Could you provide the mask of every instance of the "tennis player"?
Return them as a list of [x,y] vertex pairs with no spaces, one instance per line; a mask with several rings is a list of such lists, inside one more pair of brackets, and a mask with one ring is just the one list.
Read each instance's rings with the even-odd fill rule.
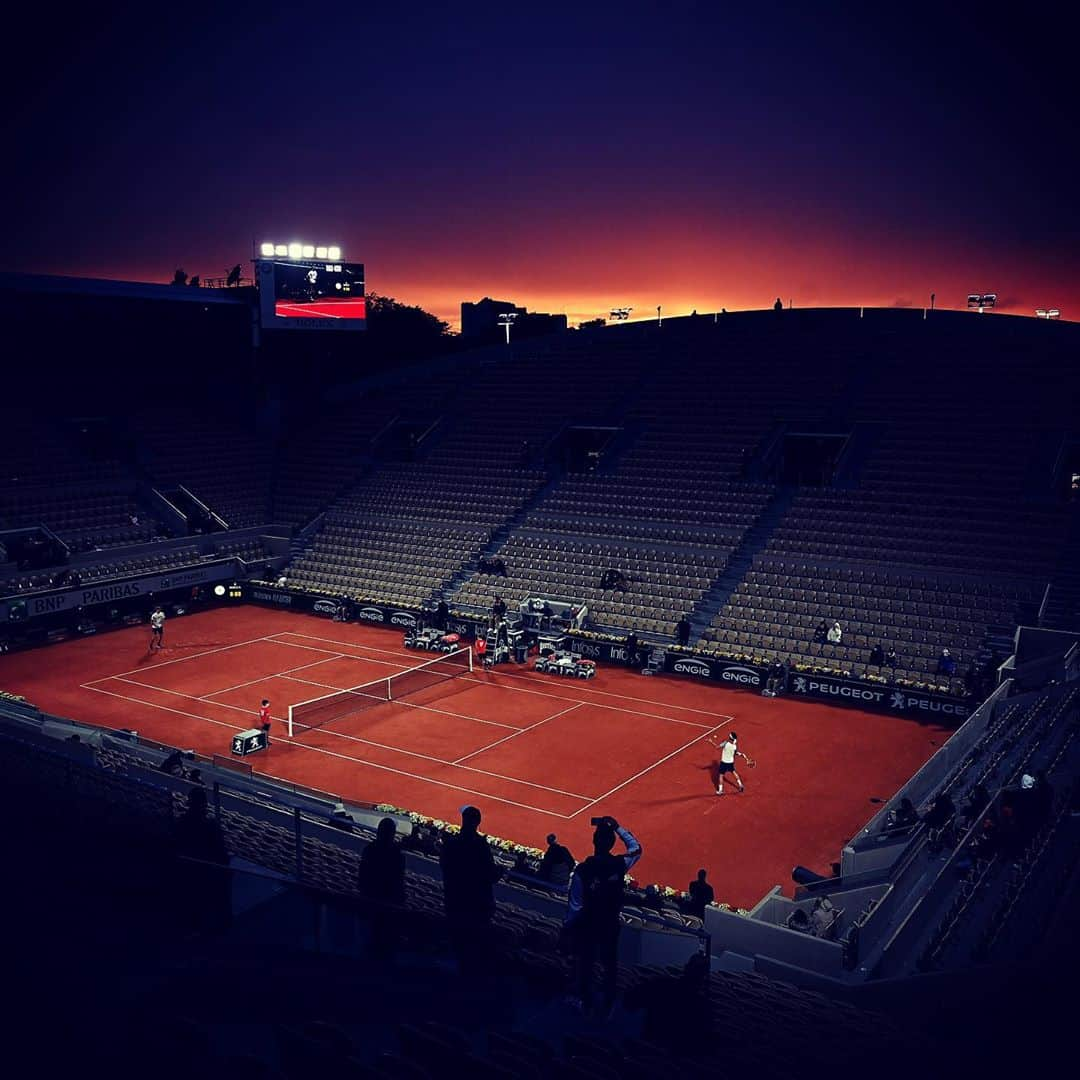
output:
[[158,604],[150,616],[151,634],[150,651],[163,648],[163,635],[166,616],[162,606]]
[[717,743],[710,739],[712,743],[720,749],[719,772],[718,779],[717,794],[722,796],[725,792],[724,787],[725,776],[730,775],[738,786],[738,792],[744,792],[744,785],[736,768],[735,761],[736,757],[741,757],[746,761],[748,766],[753,766],[753,762],[745,753],[738,749],[736,732],[730,732],[728,737],[723,743]]
[[268,747],[270,742],[269,735],[272,721],[270,707],[270,703],[268,699],[262,699],[258,714],[258,720],[256,726],[259,730],[263,731],[266,736],[266,742]]

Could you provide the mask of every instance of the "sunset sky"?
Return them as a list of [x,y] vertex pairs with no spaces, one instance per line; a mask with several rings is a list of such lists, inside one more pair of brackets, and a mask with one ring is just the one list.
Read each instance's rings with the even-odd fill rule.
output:
[[625,3],[378,7],[237,6],[210,18],[199,8],[104,5],[77,19],[56,19],[43,4],[8,27],[15,55],[5,74],[5,146],[15,150],[4,173],[9,217],[0,268],[167,282],[176,266],[207,277],[250,258],[253,239],[340,242],[348,259],[365,262],[369,289],[421,305],[456,323],[460,301],[488,295],[583,320],[631,304],[636,316],[768,306],[779,295],[797,305],[924,305],[933,290],[941,307],[962,307],[969,291],[997,291],[1006,311],[1053,306],[1080,318],[1080,217],[1077,207],[1075,64],[1047,8],[1004,24],[907,5],[872,15],[870,7]]

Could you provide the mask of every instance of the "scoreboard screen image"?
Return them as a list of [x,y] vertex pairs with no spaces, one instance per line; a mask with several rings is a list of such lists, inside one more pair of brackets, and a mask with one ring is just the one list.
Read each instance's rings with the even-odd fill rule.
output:
[[366,326],[366,307],[364,293],[364,264],[307,259],[303,260],[258,260],[261,322],[264,329],[364,330]]

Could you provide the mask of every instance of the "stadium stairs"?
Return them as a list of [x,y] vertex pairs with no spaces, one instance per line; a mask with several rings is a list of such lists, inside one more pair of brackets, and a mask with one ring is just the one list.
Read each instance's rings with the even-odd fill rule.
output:
[[703,596],[690,615],[692,641],[698,641],[715,616],[727,602],[739,583],[752,566],[754,557],[765,549],[771,536],[787,513],[795,497],[797,488],[785,486],[780,487],[755,524],[745,535],[742,542],[730,558],[724,572]]
[[852,433],[845,446],[835,467],[833,484],[838,488],[857,488],[862,467],[874,452],[886,429],[886,424],[877,422],[856,422],[853,427]]
[[437,599],[440,595],[449,599],[466,580],[476,575],[482,558],[493,556],[501,549],[510,535],[523,523],[526,518],[561,481],[564,475],[561,471],[549,475],[549,478],[517,512],[494,531],[487,545],[465,564],[461,566],[453,576],[442,583],[432,596],[433,601]]

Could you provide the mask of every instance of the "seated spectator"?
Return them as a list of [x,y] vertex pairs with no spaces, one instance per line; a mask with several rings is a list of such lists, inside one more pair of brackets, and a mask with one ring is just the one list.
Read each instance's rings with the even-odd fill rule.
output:
[[898,656],[895,649],[891,649],[886,653],[885,660],[885,665],[894,671],[899,666]]
[[339,801],[334,806],[328,821],[331,826],[346,832],[352,832],[353,828],[354,820],[349,813],[344,803]]
[[955,658],[951,656],[950,652],[948,648],[944,648],[939,658],[937,669],[937,674],[950,678],[956,673],[957,666]]
[[947,792],[942,792],[934,800],[930,808],[922,819],[925,824],[932,829],[939,829],[943,828],[952,821],[956,811],[955,805]]
[[823,619],[814,631],[814,641],[817,643],[825,643],[830,629],[828,621]]
[[649,884],[644,891],[644,894],[639,903],[641,908],[653,911],[660,912],[663,910],[663,901],[658,888],[655,884]]
[[682,647],[687,647],[688,645],[691,633],[691,624],[687,615],[683,614],[676,625],[675,634],[677,644]]
[[882,644],[876,643],[871,651],[868,661],[869,665],[880,667],[885,663],[885,654]]
[[769,668],[763,695],[773,697],[782,692],[786,684],[788,669],[785,661],[778,658]]
[[588,616],[588,610],[586,604],[582,604],[572,610],[572,622],[574,630],[583,630],[587,624]]
[[558,843],[556,834],[552,833],[547,836],[547,847],[540,862],[539,875],[542,879],[558,886],[567,886],[576,862],[568,848]]
[[918,814],[910,799],[905,796],[901,800],[898,806],[889,812],[888,828],[893,829],[901,829],[913,826],[919,822]]
[[501,595],[496,595],[493,600],[492,609],[493,623],[496,625],[505,617],[507,606]]
[[827,633],[827,639],[829,643],[836,644],[840,644],[842,639],[842,630],[839,622],[835,621],[829,629]]
[[704,920],[705,908],[714,901],[714,891],[711,885],[706,881],[707,873],[705,869],[699,869],[696,880],[690,882],[688,887],[689,901],[686,906],[687,912]]

